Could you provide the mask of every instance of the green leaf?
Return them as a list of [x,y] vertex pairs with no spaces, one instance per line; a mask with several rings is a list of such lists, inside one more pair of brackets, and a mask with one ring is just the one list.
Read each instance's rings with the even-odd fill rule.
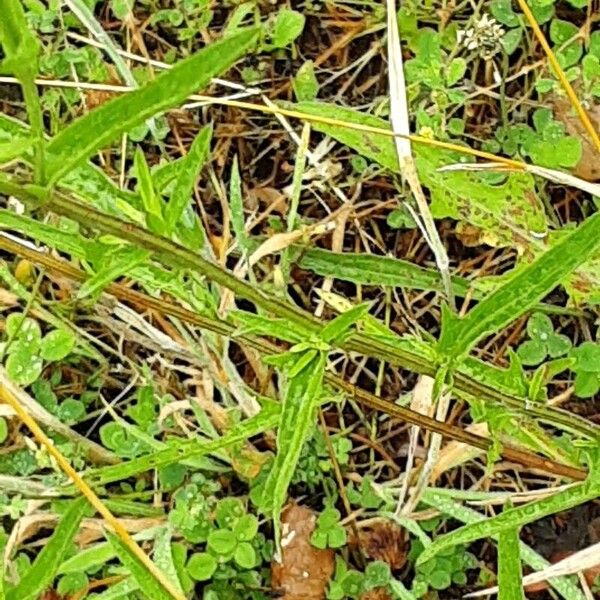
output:
[[191,94],[205,87],[212,78],[224,72],[237,60],[247,54],[256,43],[259,32],[259,28],[252,28],[212,44],[189,58],[182,61],[143,87],[109,101],[97,109],[76,120],[52,139],[47,148],[48,156],[47,170],[53,182],[58,180],[74,167],[111,142],[115,138],[156,114],[179,104]]
[[147,455],[116,465],[94,469],[87,472],[86,480],[94,485],[100,485],[128,478],[146,471],[200,457],[238,443],[272,428],[278,423],[280,408],[278,403],[264,403],[261,412],[249,419],[237,424],[231,432],[214,440],[208,440],[196,439],[173,443],[166,449],[153,452]]
[[284,48],[293,42],[303,31],[305,23],[305,16],[300,12],[282,7],[276,15],[274,23],[270,32],[270,43],[266,45],[268,49],[273,49]]
[[50,332],[42,339],[41,346],[41,357],[47,361],[56,361],[61,360],[67,356],[75,347],[76,339],[74,333],[70,330],[65,328],[63,329],[56,329]]
[[572,350],[571,354],[576,360],[575,371],[582,371],[600,373],[600,344],[588,341],[587,341]]
[[220,555],[230,555],[235,549],[237,542],[235,534],[231,530],[225,529],[220,529],[209,532],[207,543],[208,548]]
[[158,568],[165,574],[178,591],[183,592],[181,584],[179,580],[172,553],[172,529],[170,525],[166,525],[159,528],[156,534],[155,539],[153,559]]
[[[282,406],[277,437],[277,453],[270,472],[267,478],[261,503],[261,509],[265,511],[269,510],[273,516],[277,528],[279,524],[279,516],[287,495],[287,490],[298,462],[303,445],[310,434],[314,425],[315,409],[322,393],[322,384],[326,362],[324,352],[318,352],[306,366],[295,376],[289,378],[284,401]],[[297,359],[301,360],[302,354]]]
[[250,240],[245,228],[244,202],[243,201],[241,181],[239,170],[237,154],[233,161],[230,183],[230,200],[231,220],[237,243],[241,250],[248,252],[250,249]]
[[[212,123],[203,128],[196,137],[187,155],[181,164],[178,173],[176,183],[165,210],[166,233],[170,233],[179,222],[185,210],[190,204],[193,194],[195,183],[199,173],[210,154],[210,144],[213,132]],[[205,245],[206,239],[196,240],[199,246]]]
[[600,482],[595,481],[592,475],[586,482],[572,486],[544,499],[515,508],[504,510],[501,514],[481,522],[467,525],[435,539],[429,547],[425,548],[417,560],[417,565],[425,562],[448,548],[461,544],[465,545],[480,538],[494,536],[508,529],[519,528],[524,525],[555,513],[567,510],[596,497],[600,491]]
[[578,34],[578,30],[577,26],[570,22],[554,18],[550,25],[550,38],[553,43],[560,46]]
[[510,0],[494,0],[490,5],[490,10],[495,19],[500,23],[509,27],[515,27],[519,25],[519,20],[512,8],[512,4]]
[[88,505],[85,498],[80,498],[72,502],[60,520],[53,534],[40,551],[31,567],[25,574],[17,585],[6,593],[6,600],[36,600],[52,583],[65,556],[69,552],[75,536]]
[[543,313],[535,312],[529,319],[527,325],[527,332],[531,339],[536,339],[540,341],[546,341],[549,335],[553,333],[554,329],[551,321],[549,317]]
[[[429,488],[424,490],[422,498],[423,502],[458,521],[467,524],[472,524],[484,522],[487,517],[472,509],[461,505],[452,500],[457,490],[442,490]],[[561,593],[566,600],[585,600],[584,596],[569,577],[552,578],[549,582],[552,587]],[[535,570],[542,570],[551,564],[523,542],[519,542],[520,554],[523,562]]]
[[187,571],[192,578],[197,581],[206,581],[210,579],[216,570],[218,565],[217,559],[211,554],[204,552],[196,553],[191,556],[186,566]]
[[0,163],[7,163],[20,157],[31,148],[34,142],[31,138],[24,138],[22,139],[7,143],[0,143]]
[[525,342],[518,347],[517,354],[524,365],[536,365],[542,362],[547,357],[547,349],[545,344],[537,340],[530,340]]
[[498,552],[498,583],[499,587],[498,600],[524,600],[522,584],[522,575],[518,529],[512,528],[501,532],[499,535]]
[[236,564],[245,569],[251,569],[255,567],[257,563],[257,558],[256,553],[253,547],[249,542],[243,542],[237,546],[234,555],[234,560]]
[[173,597],[140,560],[118,536],[110,531],[106,530],[105,535],[122,564],[127,569],[134,579],[145,596],[154,600],[173,600]]
[[446,75],[447,86],[452,86],[462,79],[466,71],[467,63],[465,59],[459,57],[453,59],[450,63],[447,70]]
[[[138,191],[142,200],[142,204],[146,217],[147,221],[156,223],[162,221],[162,203],[159,196],[155,191],[149,167],[143,151],[140,146],[137,145],[134,156],[134,164],[136,176],[138,184]],[[159,228],[156,233],[162,233]]]
[[6,361],[6,369],[8,374],[12,381],[18,385],[27,386],[31,384],[37,380],[41,374],[43,366],[43,361],[38,355],[32,355],[30,351],[25,347],[19,345],[17,351],[13,348]]
[[[298,266],[313,271],[319,275],[326,276],[363,285],[374,285],[389,286],[432,291],[443,291],[443,285],[438,271],[424,268],[404,260],[389,257],[370,254],[352,253],[337,253],[322,249],[314,248],[302,254],[298,260]],[[465,295],[470,287],[468,280],[457,277],[452,277],[453,287],[456,295]],[[475,297],[482,295],[476,293]]]
[[77,298],[82,299],[97,294],[105,287],[119,277],[130,272],[135,267],[146,261],[150,253],[142,248],[138,248],[131,246],[118,246],[107,252],[103,258],[103,266],[91,277],[85,280],[78,292]]
[[600,237],[597,233],[600,225],[600,212],[590,217],[576,229],[532,263],[520,271],[505,284],[490,294],[474,308],[470,310],[464,318],[458,318],[445,309],[442,319],[442,330],[439,343],[439,352],[448,357],[457,357],[468,353],[473,346],[487,334],[500,330],[536,304],[574,270],[592,256],[600,247]]
[[371,304],[367,302],[354,306],[336,317],[325,326],[320,334],[322,339],[326,342],[330,342],[337,343],[350,333],[352,327],[366,315],[368,314]]
[[258,529],[258,520],[253,514],[245,514],[239,518],[233,529],[237,539],[240,541],[251,541],[257,535]]
[[4,51],[5,57],[0,66],[4,72],[13,72],[19,79],[28,78],[33,78],[38,72],[37,61],[40,46],[36,36],[29,29],[21,0],[0,0],[0,43]]
[[8,436],[8,427],[6,419],[2,416],[0,419],[0,444],[3,444],[6,440]]
[[546,344],[548,351],[549,356],[552,358],[556,358],[562,356],[567,353],[570,349],[572,345],[570,339],[566,335],[560,334],[553,334],[549,336]]
[[293,90],[298,101],[312,101],[317,97],[319,89],[319,84],[315,74],[314,63],[312,60],[306,60],[298,70],[296,75],[292,81]]
[[593,397],[600,389],[600,375],[597,373],[582,371],[576,374],[575,383],[575,392],[576,396],[583,398]]

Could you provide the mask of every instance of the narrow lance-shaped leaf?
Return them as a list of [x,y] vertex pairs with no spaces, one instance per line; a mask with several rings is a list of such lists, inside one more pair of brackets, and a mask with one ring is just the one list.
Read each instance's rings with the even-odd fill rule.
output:
[[145,596],[154,600],[173,600],[173,596],[167,592],[165,588],[156,578],[153,574],[149,573],[148,568],[142,563],[138,557],[134,555],[128,546],[115,534],[107,530],[105,534],[108,540],[113,547],[122,564],[127,568],[134,579]]
[[[461,505],[451,499],[458,492],[454,490],[439,490],[430,488],[423,491],[422,501],[432,507],[460,522],[471,524],[479,523],[485,521],[486,517],[480,513],[470,508]],[[571,579],[564,577],[560,577],[550,580],[549,584],[567,600],[585,600],[584,596]],[[536,570],[542,570],[551,564],[523,542],[519,542],[520,555],[523,561],[530,567]]]
[[231,220],[238,245],[242,250],[249,251],[250,247],[249,239],[245,229],[245,222],[241,180],[239,170],[238,159],[236,154],[233,161],[230,180],[230,204]]
[[212,78],[224,72],[237,60],[247,54],[257,40],[259,28],[251,28],[206,47],[191,57],[182,61],[142,88],[116,98],[78,119],[53,138],[48,146],[48,154],[49,162],[47,171],[53,182],[59,179],[79,163],[123,133],[154,115],[179,104],[189,95],[206,86]]
[[143,150],[138,145],[134,155],[134,163],[136,175],[138,183],[138,188],[142,202],[143,207],[147,218],[153,217],[157,220],[162,220],[162,204],[159,196],[156,192],[153,184],[149,166],[146,160]]
[[522,573],[520,553],[519,537],[517,528],[510,528],[499,533],[498,554],[498,579],[499,589],[498,600],[524,600],[522,584]]
[[218,439],[208,441],[192,440],[179,443],[173,443],[168,449],[162,450],[116,465],[112,468],[106,468],[102,467],[91,470],[86,474],[86,481],[95,486],[121,480],[157,468],[184,461],[193,458],[197,458],[222,449],[261,433],[276,426],[279,419],[280,405],[275,402],[263,403],[260,413],[238,424],[233,431]]
[[36,600],[52,583],[60,566],[71,546],[87,507],[87,501],[83,497],[72,502],[60,521],[51,537],[41,550],[31,567],[25,574],[17,586],[9,590],[6,594],[6,600]]
[[[165,209],[166,234],[170,234],[173,230],[180,220],[182,215],[189,204],[192,196],[196,179],[200,171],[207,159],[210,153],[210,142],[212,137],[213,129],[212,125],[207,125],[202,129],[193,142],[188,154],[180,165],[175,186],[171,195],[170,200]],[[198,240],[198,245],[203,245],[206,240]]]
[[467,544],[481,538],[493,536],[507,529],[519,527],[557,512],[567,510],[596,497],[600,492],[600,484],[591,477],[586,482],[561,491],[547,498],[519,507],[506,510],[497,516],[478,523],[468,525],[437,538],[418,558],[419,563],[425,562],[446,548],[461,544]]
[[480,340],[485,336],[504,327],[534,306],[576,268],[590,258],[600,249],[600,212],[589,218],[556,245],[518,273],[508,282],[490,294],[462,318],[457,317],[448,310],[444,310],[442,321],[442,328],[439,344],[439,352],[447,357],[454,357],[466,354]]
[[[315,410],[322,393],[322,385],[326,362],[325,352],[313,352],[313,359],[300,371],[289,379],[280,417],[277,435],[277,453],[272,467],[264,487],[260,508],[271,513],[278,531],[280,511],[285,502],[288,488],[299,459],[302,448],[314,425]],[[303,352],[297,359],[302,360]],[[311,353],[310,349],[305,353]]]

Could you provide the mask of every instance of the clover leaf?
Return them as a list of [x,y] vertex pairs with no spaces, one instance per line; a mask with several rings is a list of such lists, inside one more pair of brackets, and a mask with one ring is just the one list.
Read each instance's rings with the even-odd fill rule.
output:
[[576,375],[575,378],[575,394],[580,397],[585,398],[594,396],[600,389],[600,344],[588,341],[573,349],[570,354],[570,357],[575,359],[575,364],[572,368]]
[[571,343],[568,337],[562,334],[555,333],[552,323],[549,317],[542,313],[534,313],[527,322],[527,332],[530,339],[519,346],[517,353],[523,364],[528,365],[536,365],[545,360],[548,355],[554,359],[567,353],[571,347]]

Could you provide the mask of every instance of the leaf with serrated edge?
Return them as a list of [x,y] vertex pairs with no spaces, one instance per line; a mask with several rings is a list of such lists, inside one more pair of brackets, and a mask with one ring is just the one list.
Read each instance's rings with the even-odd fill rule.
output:
[[251,28],[210,45],[189,58],[182,61],[147,85],[110,101],[73,122],[52,139],[47,147],[48,157],[47,173],[51,176],[52,181],[56,181],[78,164],[122,134],[156,114],[178,105],[191,94],[206,86],[212,78],[224,72],[237,60],[247,54],[257,41],[260,28]]
[[290,377],[287,388],[281,412],[277,434],[277,453],[272,467],[264,487],[263,499],[266,500],[277,527],[281,509],[285,502],[289,485],[301,453],[302,448],[314,424],[316,406],[321,396],[323,379],[326,362],[325,354],[319,351],[306,366],[294,377]]
[[22,578],[17,586],[9,590],[6,594],[6,600],[36,600],[52,583],[60,565],[71,548],[72,543],[88,505],[84,497],[72,502],[60,521],[51,537],[39,553],[31,567]]
[[533,307],[575,269],[592,256],[600,247],[600,237],[598,233],[600,225],[600,212],[589,218],[557,244],[513,277],[505,284],[490,294],[462,318],[457,317],[446,308],[442,315],[442,330],[438,347],[441,354],[448,357],[456,357],[468,353],[473,346],[486,335],[500,330],[519,316]]

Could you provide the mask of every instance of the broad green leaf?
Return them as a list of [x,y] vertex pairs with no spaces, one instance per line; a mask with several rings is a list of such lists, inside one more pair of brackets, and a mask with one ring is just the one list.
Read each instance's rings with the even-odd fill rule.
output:
[[498,600],[524,600],[522,584],[522,575],[520,551],[520,542],[517,528],[510,528],[500,532],[498,536],[498,583],[499,587]]
[[140,560],[124,543],[118,536],[110,531],[106,530],[105,535],[122,564],[126,567],[144,595],[153,600],[173,600],[174,596],[170,593],[165,588]]
[[[193,142],[188,154],[180,165],[177,175],[175,186],[165,209],[166,234],[171,233],[180,220],[185,210],[189,205],[192,197],[195,183],[199,173],[210,154],[210,146],[213,130],[212,125],[207,125],[202,129]],[[206,239],[201,239],[196,241],[199,246],[205,245]]]
[[303,445],[314,427],[315,410],[322,393],[322,385],[326,361],[325,352],[316,352],[309,363],[295,376],[289,378],[281,412],[277,434],[277,454],[264,486],[261,502],[261,509],[270,512],[277,527],[279,526],[280,511],[285,502],[289,485],[298,462]]
[[591,475],[588,480],[581,484],[574,485],[551,496],[519,507],[506,510],[499,515],[488,519],[482,522],[468,525],[437,538],[419,557],[417,563],[426,562],[444,549],[460,544],[467,544],[481,538],[494,536],[505,530],[519,527],[555,513],[570,509],[594,498],[600,493],[600,484]]
[[292,84],[297,101],[313,101],[317,97],[319,89],[319,84],[315,74],[314,62],[311,60],[306,60],[298,70],[296,76],[292,79]]
[[95,486],[125,479],[150,470],[217,452],[232,445],[246,440],[276,426],[279,419],[280,405],[274,402],[264,403],[260,413],[253,417],[236,425],[233,431],[215,440],[193,440],[171,443],[167,449],[155,451],[150,454],[116,465],[111,468],[103,467],[90,470],[86,475],[86,481]]
[[269,49],[273,49],[284,48],[290,44],[301,34],[305,24],[305,16],[301,13],[297,11],[285,8],[281,8],[277,14],[270,32],[270,42],[265,46]]
[[75,334],[69,329],[61,328],[52,331],[45,335],[41,342],[41,349],[40,354],[43,359],[47,361],[56,361],[61,360],[67,356],[72,351],[75,346],[76,340]]
[[80,524],[88,505],[85,497],[73,501],[60,520],[53,534],[40,551],[31,567],[25,574],[17,586],[9,590],[6,594],[6,600],[36,600],[51,585],[66,554],[70,549]]
[[5,163],[21,157],[26,152],[31,149],[34,142],[29,138],[24,138],[17,141],[5,143],[0,143],[0,163]]
[[[452,497],[460,497],[462,493],[460,490],[435,489],[429,488],[424,490],[422,497],[423,502],[458,521],[468,524],[475,524],[485,522],[486,517],[473,509],[461,505],[453,501]],[[585,600],[584,596],[572,580],[566,577],[550,579],[549,584],[567,600]],[[546,569],[551,564],[523,542],[519,542],[520,554],[523,561],[535,571]]]
[[189,58],[182,61],[145,86],[108,102],[75,121],[52,139],[48,146],[48,162],[47,169],[52,181],[57,181],[77,165],[86,159],[96,151],[110,143],[113,139],[156,114],[178,105],[191,94],[206,86],[212,78],[227,70],[235,61],[247,54],[257,41],[259,28],[252,28],[212,44]]
[[83,283],[77,295],[78,299],[82,299],[95,294],[102,290],[105,286],[112,282],[121,275],[129,273],[132,269],[145,261],[151,254],[142,248],[136,248],[132,246],[120,246],[111,252],[107,252],[105,257],[106,263],[101,269]]
[[37,74],[37,58],[39,50],[39,42],[28,26],[21,0],[0,0],[0,40],[4,53],[4,58],[0,64],[0,69],[4,72],[14,73],[19,79],[32,78]]
[[473,346],[487,334],[500,330],[535,305],[577,267],[594,254],[600,247],[600,237],[597,232],[600,225],[600,212],[589,218],[557,244],[480,302],[462,318],[455,317],[449,310],[443,310],[442,329],[439,344],[439,350],[444,356],[451,357],[461,356],[469,352]]

